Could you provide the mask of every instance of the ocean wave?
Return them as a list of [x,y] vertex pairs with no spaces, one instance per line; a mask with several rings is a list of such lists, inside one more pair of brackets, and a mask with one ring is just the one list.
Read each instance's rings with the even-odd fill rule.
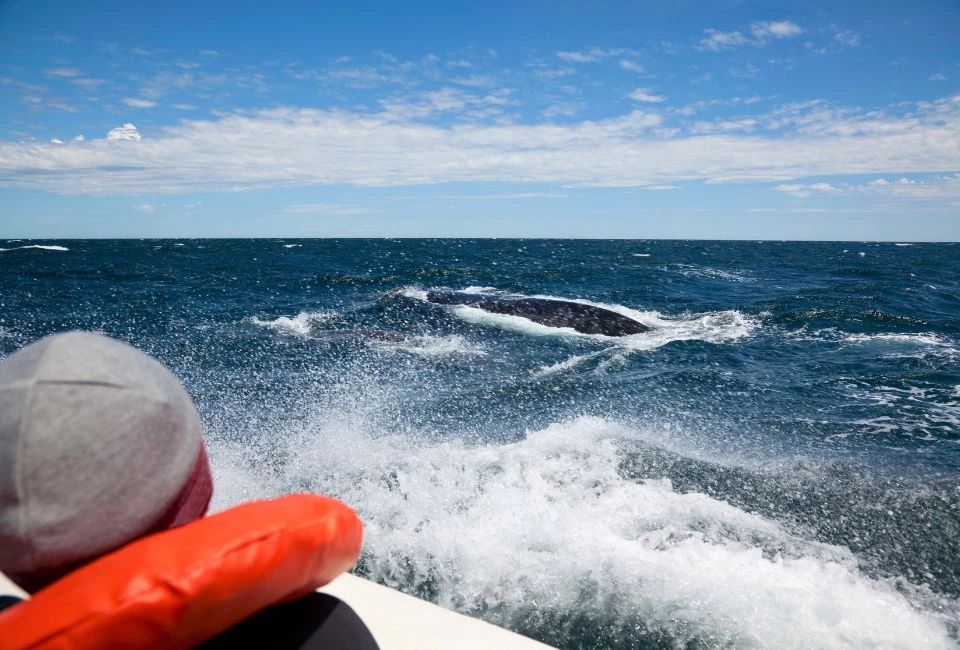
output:
[[616,348],[608,348],[596,352],[574,356],[566,360],[545,366],[533,371],[532,376],[535,378],[541,378],[546,377],[573,369],[590,360],[606,355]]
[[746,274],[690,264],[676,264],[664,267],[664,270],[679,272],[682,276],[711,279],[716,279],[735,282],[747,282],[754,279]]
[[308,336],[321,326],[340,319],[340,315],[335,312],[318,311],[314,312],[303,311],[292,317],[280,316],[272,320],[265,320],[255,316],[246,319],[252,324],[285,334],[289,334],[301,336]]
[[404,297],[419,300],[425,302],[427,301],[427,290],[416,286],[406,286],[398,289],[390,293],[395,293]]
[[35,249],[64,252],[69,251],[69,248],[57,245],[26,245],[12,248],[0,248],[0,252],[4,252],[16,250],[31,249]]
[[[883,408],[885,414],[867,418],[856,419],[851,422],[858,431],[869,435],[899,433],[930,441],[945,439],[960,440],[960,402],[956,388],[907,386],[899,387],[885,385],[872,387],[855,384],[848,387],[846,395],[851,403],[860,402]],[[848,437],[849,433],[833,437]]]
[[893,359],[923,359],[929,357],[938,358],[950,361],[960,360],[960,354],[956,342],[945,336],[929,332],[919,333],[847,334],[840,339],[843,343],[855,345],[867,345],[878,344],[888,349],[881,349],[879,357]]
[[843,342],[856,344],[873,342],[875,341],[905,343],[917,345],[948,348],[953,347],[951,342],[945,337],[941,335],[933,333],[893,333],[859,334],[846,333],[838,332],[839,337]]
[[213,441],[211,453],[217,477],[217,508],[248,498],[304,487],[341,498],[361,512],[367,531],[361,572],[380,582],[568,647],[594,647],[591,630],[615,647],[628,648],[665,636],[671,646],[822,648],[859,647],[954,648],[944,622],[956,614],[956,602],[926,595],[922,589],[865,576],[848,550],[799,537],[776,522],[697,492],[679,493],[668,479],[630,480],[622,476],[620,443],[636,433],[613,421],[590,417],[552,424],[515,443],[477,446],[454,440],[433,441],[375,433],[369,423],[334,409],[308,419],[301,429],[282,432],[286,464],[263,469],[261,454]]
[[899,333],[853,333],[834,328],[830,328],[808,331],[805,328],[784,333],[784,337],[797,342],[822,342],[853,346],[879,345],[878,356],[882,358],[915,358],[920,359],[930,356],[953,360],[960,359],[960,351],[955,340],[943,335],[931,332]]

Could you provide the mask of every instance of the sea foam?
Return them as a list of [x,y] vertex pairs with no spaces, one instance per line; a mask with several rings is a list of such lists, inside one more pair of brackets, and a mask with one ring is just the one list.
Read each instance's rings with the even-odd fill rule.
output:
[[339,315],[334,312],[319,311],[315,312],[302,311],[294,317],[280,316],[272,320],[265,320],[255,316],[248,319],[249,323],[285,334],[304,336],[310,335],[318,326],[338,319]]
[[26,245],[12,248],[0,248],[0,252],[4,252],[16,250],[31,249],[35,249],[64,252],[69,251],[69,248],[57,245]]
[[337,496],[358,509],[366,525],[363,572],[378,581],[548,640],[587,627],[609,631],[619,648],[635,647],[645,630],[667,635],[677,645],[796,648],[819,647],[954,648],[940,613],[903,594],[901,585],[865,577],[848,550],[799,537],[779,524],[703,494],[676,492],[668,479],[631,481],[620,475],[621,442],[637,433],[611,420],[588,417],[552,424],[515,443],[475,445],[459,440],[436,441],[379,433],[359,410],[321,409],[282,434],[285,463],[263,469],[261,453],[215,441],[211,449],[218,484],[217,507],[297,487]]

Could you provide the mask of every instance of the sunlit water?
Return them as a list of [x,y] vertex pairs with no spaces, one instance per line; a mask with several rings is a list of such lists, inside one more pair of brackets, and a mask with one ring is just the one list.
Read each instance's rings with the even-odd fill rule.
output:
[[[155,354],[184,380],[203,417],[215,473],[215,507],[300,489],[338,496],[357,508],[367,525],[360,574],[565,648],[865,647],[956,648],[960,629],[960,245],[928,244],[486,240],[358,240],[0,241],[0,356],[48,333],[74,328],[101,330]],[[424,295],[436,289],[570,299],[605,307],[644,322],[653,331],[622,338],[587,335],[469,308],[429,304]]]

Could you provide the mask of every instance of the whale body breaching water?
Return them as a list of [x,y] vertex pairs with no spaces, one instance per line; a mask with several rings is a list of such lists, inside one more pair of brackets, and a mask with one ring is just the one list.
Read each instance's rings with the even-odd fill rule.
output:
[[555,299],[522,297],[517,298],[462,292],[445,292],[431,291],[426,294],[427,301],[435,304],[471,306],[492,313],[520,316],[537,323],[553,327],[567,327],[584,334],[599,334],[616,337],[649,332],[650,328],[640,322],[611,310],[596,306],[575,302]]

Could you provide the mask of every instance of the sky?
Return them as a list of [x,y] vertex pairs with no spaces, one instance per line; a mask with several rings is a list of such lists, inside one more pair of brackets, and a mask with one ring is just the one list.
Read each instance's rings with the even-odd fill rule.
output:
[[956,0],[627,2],[623,0],[438,2],[102,1],[0,0],[0,238],[150,237],[548,237],[960,241],[960,3]]

